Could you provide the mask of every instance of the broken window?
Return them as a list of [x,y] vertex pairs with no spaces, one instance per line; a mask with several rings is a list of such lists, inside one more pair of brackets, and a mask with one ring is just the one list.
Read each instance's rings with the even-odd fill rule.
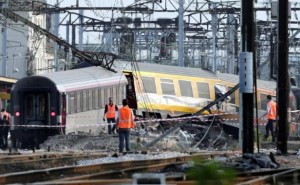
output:
[[[215,99],[216,99],[224,95],[227,91],[225,86],[221,84],[215,84]],[[224,100],[230,101],[231,100],[230,96],[227,96]]]
[[[231,99],[230,99],[229,103],[231,103],[235,104],[236,103],[235,98],[235,92],[233,92],[230,96]],[[228,91],[229,91],[234,87],[228,87]]]

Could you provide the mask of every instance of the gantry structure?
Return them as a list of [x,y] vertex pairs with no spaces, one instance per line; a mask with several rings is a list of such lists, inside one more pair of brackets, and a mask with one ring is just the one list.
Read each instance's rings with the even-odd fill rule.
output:
[[[143,62],[151,62],[178,65],[178,57],[184,57],[184,66],[205,68],[212,71],[239,74],[238,57],[240,50],[240,35],[241,1],[203,0],[162,0],[134,0],[130,1],[112,0],[110,5],[107,1],[77,0],[66,6],[59,4],[50,5],[45,1],[9,0],[8,10],[13,12],[22,11],[30,11],[35,15],[45,14],[49,17],[47,32],[53,33],[54,22],[52,16],[60,13],[59,25],[60,29],[65,29],[65,35],[56,36],[72,46],[88,52],[94,52],[113,53],[118,58]],[[255,32],[257,76],[264,79],[276,78],[277,59],[276,55],[277,37],[277,21],[275,9],[276,1],[266,0],[257,0],[254,5],[255,15]],[[299,46],[300,32],[298,16],[300,9],[300,4],[295,1],[290,1],[289,37],[290,53],[289,65],[296,70],[290,72],[297,74],[300,69]],[[180,56],[179,50],[180,42],[183,42],[183,56]],[[36,44],[43,33],[37,31]],[[91,41],[91,33],[99,35]],[[83,34],[86,38],[86,44],[82,42]],[[64,42],[55,41],[60,47]],[[184,12],[180,14],[180,7],[184,7]],[[185,27],[181,33],[179,25]],[[181,15],[183,23],[180,25]],[[180,34],[184,39],[179,39]],[[77,29],[81,31],[77,35]]]

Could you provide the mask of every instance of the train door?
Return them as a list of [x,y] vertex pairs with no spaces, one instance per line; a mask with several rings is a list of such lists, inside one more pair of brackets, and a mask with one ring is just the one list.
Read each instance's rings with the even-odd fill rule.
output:
[[24,102],[23,106],[24,118],[24,124],[29,125],[45,125],[49,124],[49,94],[46,92],[40,92],[34,93],[28,92],[24,92]]
[[137,106],[136,91],[135,93],[134,79],[133,74],[128,72],[128,74],[126,71],[125,75],[127,79],[128,83],[126,87],[126,98],[128,99],[128,103],[129,107],[136,110],[138,108]]

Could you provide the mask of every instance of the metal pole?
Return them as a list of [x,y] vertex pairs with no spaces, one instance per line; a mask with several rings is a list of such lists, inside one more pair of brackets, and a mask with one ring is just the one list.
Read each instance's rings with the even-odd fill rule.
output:
[[216,44],[217,40],[217,15],[214,11],[214,10],[216,7],[216,3],[212,3],[212,8],[210,9],[213,9],[212,14],[212,47],[213,57],[212,70],[215,74],[217,70],[217,63],[216,59],[217,60],[216,56],[217,42]]
[[287,141],[289,133],[288,124],[288,117],[289,93],[289,85],[288,62],[288,54],[289,50],[288,37],[288,24],[289,0],[278,0],[278,39],[278,47],[277,51],[278,55],[278,64],[277,93],[278,101],[277,99],[278,132],[277,147],[279,151],[283,154],[287,154]]
[[14,78],[14,73],[15,69],[14,71],[15,65],[15,60],[14,59],[15,55],[13,53],[13,57],[12,55],[13,59],[12,72],[12,78]]
[[[69,34],[70,30],[70,21],[67,21],[66,32],[66,42],[69,43],[70,43],[69,35],[70,33]],[[70,63],[70,52],[72,51],[68,51],[67,53],[66,51],[66,57],[65,55],[66,61],[66,65],[65,69],[69,69]]]
[[[241,53],[240,68],[240,79],[244,79],[243,83],[240,81],[241,86],[240,95],[240,118],[241,122],[240,133],[240,141],[242,138],[242,153],[254,153],[254,135],[253,114],[254,110],[253,87],[253,66],[256,64],[253,64],[254,40],[255,40],[253,32],[254,11],[253,4],[253,0],[242,0],[242,9],[241,32],[241,48],[243,53]],[[244,74],[242,73],[244,70]],[[244,89],[242,88],[244,85]]]
[[[58,37],[59,31],[59,14],[57,11],[54,15],[54,35]],[[59,71],[59,67],[58,54],[58,45],[55,41],[54,44],[54,57],[55,67],[55,71]],[[59,1],[57,0],[56,6],[59,7]]]
[[79,36],[79,44],[78,48],[79,50],[83,50],[83,15],[84,11],[82,10],[79,11],[79,17],[80,15],[79,20],[79,24],[80,22],[78,34]]
[[178,66],[185,66],[184,63],[184,18],[183,20],[184,12],[184,0],[179,0],[179,9],[178,26]]
[[[2,31],[1,29],[2,35],[2,76],[7,76],[7,44],[6,46],[7,38],[7,18],[5,15],[4,18],[2,26]],[[8,0],[6,0],[6,1],[2,6],[3,10],[5,8],[8,8]]]
[[274,65],[273,67],[274,60],[274,47],[273,43],[274,45],[273,40],[274,35],[275,34],[271,33],[270,38],[270,73],[269,75],[270,79],[274,79],[273,74]]
[[235,29],[235,25],[233,25],[235,19],[234,18],[233,14],[229,14],[227,20],[228,25],[227,28],[227,39],[229,40],[227,48],[227,73],[234,74],[234,58],[234,39]]

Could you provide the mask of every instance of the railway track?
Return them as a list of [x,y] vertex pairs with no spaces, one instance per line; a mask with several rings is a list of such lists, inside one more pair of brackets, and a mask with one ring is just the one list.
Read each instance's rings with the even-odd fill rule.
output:
[[[186,174],[184,169],[190,164],[189,162],[198,158],[205,159],[210,159],[216,157],[228,157],[236,154],[229,152],[210,152],[206,153],[200,153],[183,156],[160,159],[124,161],[118,162],[87,165],[82,166],[76,165],[57,167],[53,167],[53,166],[61,164],[66,164],[67,160],[70,160],[70,164],[76,164],[76,160],[99,158],[110,156],[109,154],[85,153],[60,153],[36,154],[12,156],[0,156],[0,169],[4,168],[8,169],[4,162],[8,160],[8,164],[21,164],[25,166],[27,165],[31,168],[36,165],[36,168],[42,168],[47,165],[38,166],[37,164],[46,163],[51,167],[47,168],[27,171],[8,173],[0,175],[0,184],[26,183],[35,184],[47,184],[51,185],[58,184],[74,185],[99,184],[131,184],[133,175],[140,173],[147,173],[152,174],[163,173],[167,184],[190,185],[196,182],[188,176]],[[251,185],[274,184],[298,184],[300,169],[296,168],[289,168],[285,169],[280,169],[238,173],[234,184],[241,185]],[[30,165],[30,163],[37,163],[34,165]]]
[[13,155],[8,155],[2,154],[0,157],[0,174],[1,174],[31,170],[43,169],[53,167],[57,167],[67,165],[74,165],[77,161],[87,159],[92,159],[104,157],[108,156],[108,153],[85,152],[75,152],[77,153],[71,152],[40,152],[42,153],[37,153]]
[[68,166],[44,169],[10,173],[0,175],[0,184],[19,183],[28,183],[54,181],[64,181],[64,179],[71,180],[91,179],[99,177],[99,178],[108,177],[115,177],[115,175],[130,174],[123,177],[124,178],[128,178],[132,173],[146,171],[157,171],[162,169],[171,164],[176,164],[185,163],[192,160],[196,158],[209,159],[219,156],[224,156],[233,155],[236,153],[220,152],[211,152],[207,153],[202,153],[179,157],[175,157],[163,159],[144,160],[134,161],[126,161],[111,163],[106,163],[89,165],[81,166],[76,165],[74,166]]

